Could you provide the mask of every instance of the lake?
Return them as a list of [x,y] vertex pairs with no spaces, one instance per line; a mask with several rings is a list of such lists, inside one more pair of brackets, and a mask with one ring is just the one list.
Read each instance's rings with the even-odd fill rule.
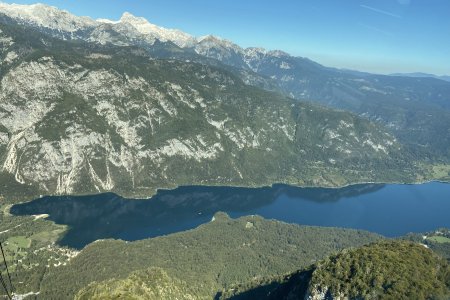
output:
[[194,228],[203,223],[209,222],[216,212],[221,211],[228,213],[232,218],[256,214],[266,218],[304,225],[329,226],[362,229],[378,233],[390,237],[400,236],[410,232],[422,232],[450,226],[450,184],[433,182],[419,185],[387,185],[371,184],[355,185],[337,189],[325,188],[301,188],[284,185],[275,185],[271,187],[255,188],[221,187],[188,186],[170,190],[161,190],[152,198],[145,200],[133,200],[123,198],[111,193],[88,196],[53,196],[43,197],[30,202],[14,205],[11,209],[12,215],[26,215],[49,214],[48,219],[58,224],[67,224],[70,228],[58,243],[62,245],[80,249],[97,239],[115,238],[131,241],[173,233]]

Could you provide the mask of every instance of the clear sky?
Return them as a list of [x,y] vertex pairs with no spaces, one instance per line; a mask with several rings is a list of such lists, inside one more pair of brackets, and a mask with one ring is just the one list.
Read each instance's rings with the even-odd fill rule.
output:
[[[231,40],[244,47],[252,46],[283,50],[293,55],[307,57],[325,65],[381,73],[406,72],[426,72],[441,75],[450,73],[450,0],[269,0],[41,0],[41,2],[63,8],[77,15],[85,15],[97,18],[119,19],[124,11],[147,18],[151,23],[168,28],[177,28],[196,36],[212,34]],[[37,1],[21,0],[3,2],[29,4]]]

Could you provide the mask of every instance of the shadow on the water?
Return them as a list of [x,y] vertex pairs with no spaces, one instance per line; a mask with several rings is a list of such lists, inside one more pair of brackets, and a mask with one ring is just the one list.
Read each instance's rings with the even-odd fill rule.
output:
[[89,243],[99,239],[112,238],[120,238],[126,240],[135,240],[163,235],[194,228],[203,223],[207,223],[216,212],[221,211],[243,215],[256,209],[273,203],[281,195],[317,202],[324,202],[337,201],[344,197],[353,197],[363,194],[374,192],[381,189],[384,185],[358,185],[337,189],[313,188],[301,188],[284,185],[274,185],[273,187],[253,188],[186,186],[171,190],[161,190],[153,197],[147,200],[128,200],[111,193],[88,196],[48,196],[26,203],[15,205],[11,208],[11,213],[15,215],[26,215],[49,214],[48,219],[56,223],[69,225],[69,230],[60,240],[58,244],[75,248],[82,248]]
[[348,186],[340,188],[302,188],[285,185],[274,185],[273,189],[277,189],[278,194],[283,193],[291,198],[300,198],[302,199],[320,203],[323,202],[337,202],[343,198],[347,198],[356,197],[365,194],[373,193],[379,191],[386,186],[383,184],[361,184]]

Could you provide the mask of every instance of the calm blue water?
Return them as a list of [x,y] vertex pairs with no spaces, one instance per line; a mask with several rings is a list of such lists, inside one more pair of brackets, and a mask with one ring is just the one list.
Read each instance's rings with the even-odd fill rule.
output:
[[44,197],[27,203],[16,205],[11,208],[11,214],[19,215],[49,214],[49,219],[59,224],[67,224],[70,228],[58,243],[76,248],[82,248],[89,243],[98,239],[117,238],[130,241],[187,230],[209,221],[216,212],[223,211],[234,217],[252,214],[257,214],[267,218],[305,225],[330,226],[363,229],[391,237],[403,235],[409,232],[424,232],[443,227],[450,227],[450,184],[438,183],[429,183],[418,185],[358,185],[337,189],[311,188],[300,188],[283,185],[261,188],[209,187],[191,186],[178,188],[174,190],[162,190],[149,200],[128,200],[113,194],[104,194],[89,196]]

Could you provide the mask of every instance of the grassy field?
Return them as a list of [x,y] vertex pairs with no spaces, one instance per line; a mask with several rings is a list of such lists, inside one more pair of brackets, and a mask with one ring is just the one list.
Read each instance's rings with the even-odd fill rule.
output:
[[[13,236],[15,237],[10,237],[5,241],[4,245],[5,257],[7,262],[11,262],[16,260],[23,259],[27,257],[27,251],[29,247],[30,249],[31,244],[31,240],[23,236]],[[16,270],[16,265],[7,263],[10,267],[10,271],[13,272]]]
[[449,179],[450,177],[450,165],[442,164],[438,164],[440,165],[434,165],[432,168],[434,177],[438,179]]
[[20,249],[29,248],[32,241],[24,236],[13,236],[15,237],[11,237],[5,242],[6,247],[13,251],[16,251]]
[[427,239],[434,242],[439,243],[450,243],[450,238],[449,238],[442,236],[431,236],[433,237],[428,237]]

